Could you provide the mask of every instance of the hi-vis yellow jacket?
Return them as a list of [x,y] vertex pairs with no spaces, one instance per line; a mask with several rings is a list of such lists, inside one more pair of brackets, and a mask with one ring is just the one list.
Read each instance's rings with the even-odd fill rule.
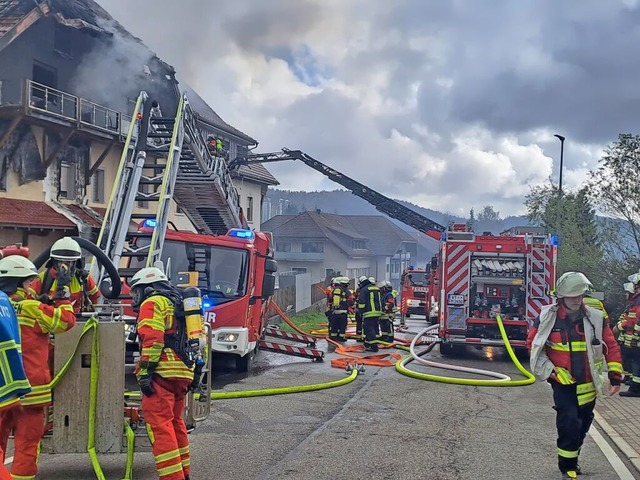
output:
[[139,375],[145,375],[150,373],[145,366],[149,364],[157,364],[153,372],[166,379],[181,378],[192,380],[194,376],[194,367],[188,368],[173,349],[165,346],[165,335],[175,334],[177,329],[177,320],[174,314],[174,305],[168,297],[161,295],[152,295],[141,304],[138,316],[137,327],[141,347],[140,366]]

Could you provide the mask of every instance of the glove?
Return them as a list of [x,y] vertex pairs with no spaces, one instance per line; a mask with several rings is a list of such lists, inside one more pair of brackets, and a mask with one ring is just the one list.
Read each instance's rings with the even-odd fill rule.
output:
[[564,368],[560,367],[554,367],[553,371],[549,378],[553,380],[562,385],[570,385],[576,383],[570,372]]
[[40,295],[35,298],[42,303],[48,305],[53,305],[56,303],[45,293],[44,293]]
[[143,375],[139,377],[138,382],[142,393],[146,396],[150,396],[155,393],[155,389],[153,388],[152,379],[150,375]]
[[60,285],[58,285],[58,287],[55,298],[58,299],[66,300],[70,299],[70,290],[68,286],[60,287]]

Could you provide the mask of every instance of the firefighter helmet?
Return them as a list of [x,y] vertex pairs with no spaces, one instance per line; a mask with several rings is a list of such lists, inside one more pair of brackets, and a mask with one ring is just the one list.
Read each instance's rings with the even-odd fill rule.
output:
[[156,267],[146,267],[141,269],[131,278],[130,284],[131,290],[137,286],[150,285],[157,282],[167,282],[168,280],[167,276],[160,269]]
[[627,277],[630,283],[631,282],[634,286],[634,289],[639,283],[640,285],[640,273],[635,273]]
[[341,285],[348,285],[349,283],[349,278],[347,277],[338,277],[336,280],[337,283]]
[[55,242],[50,249],[50,258],[61,261],[75,261],[81,259],[82,255],[81,248],[77,241],[76,241],[70,237],[63,237]]
[[585,275],[579,272],[566,272],[560,277],[556,283],[556,298],[571,297],[576,297],[584,294],[594,288],[592,284]]
[[20,255],[11,255],[0,259],[0,278],[7,278],[26,279],[30,277],[34,277],[38,275],[37,269],[33,263],[28,259]]
[[375,281],[375,277],[371,276],[369,278],[368,276],[368,280],[371,284],[375,284],[376,280]]
[[634,294],[635,293],[636,285],[634,282],[626,282],[628,283],[624,283],[623,287],[625,292],[632,294]]

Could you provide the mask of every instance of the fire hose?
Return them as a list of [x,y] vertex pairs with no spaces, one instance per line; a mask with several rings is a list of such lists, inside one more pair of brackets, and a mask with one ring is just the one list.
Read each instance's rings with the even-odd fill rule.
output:
[[[501,336],[510,358],[520,372],[526,378],[517,380],[513,380],[508,376],[500,373],[479,369],[451,365],[435,362],[428,361],[421,358],[419,353],[415,352],[415,346],[417,342],[421,337],[437,328],[437,326],[430,326],[421,331],[413,340],[410,346],[410,350],[411,354],[396,362],[396,370],[402,374],[422,380],[461,385],[506,387],[513,386],[523,386],[532,384],[536,381],[535,376],[528,371],[520,362],[511,346],[503,324],[501,316],[497,314],[496,318]],[[450,377],[417,372],[406,368],[406,365],[413,361],[436,368],[446,369],[475,374],[490,376],[497,378],[496,380],[487,380]]]

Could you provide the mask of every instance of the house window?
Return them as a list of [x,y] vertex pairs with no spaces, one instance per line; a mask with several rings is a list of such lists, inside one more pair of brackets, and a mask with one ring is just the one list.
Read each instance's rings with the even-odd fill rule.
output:
[[302,242],[301,247],[301,251],[304,253],[323,253],[324,249],[324,245],[323,242]]
[[253,197],[247,197],[247,212],[246,210],[247,221],[253,221],[253,210],[254,212],[253,203]]
[[7,191],[7,185],[8,167],[6,157],[2,157],[0,161],[0,191]]
[[104,173],[104,169],[99,169],[91,176],[92,198],[93,203],[105,203],[105,192]]
[[75,181],[75,164],[65,163],[67,162],[62,162],[60,166],[60,182],[59,197],[73,200],[75,191],[74,189]]
[[294,267],[291,269],[293,273],[298,274],[302,274],[307,273],[307,268],[303,267]]
[[276,252],[291,252],[291,242],[276,242]]
[[[47,65],[41,63],[35,62],[33,66],[32,75],[32,79],[33,81],[46,86],[54,88],[57,88],[57,70],[54,68]],[[38,92],[34,92],[34,96],[38,96]],[[42,97],[44,97],[44,92],[41,92]]]
[[65,27],[57,22],[54,33],[54,50],[68,57],[72,57],[73,51],[73,33],[72,29]]
[[366,248],[365,244],[365,240],[352,240],[352,249],[364,249]]

